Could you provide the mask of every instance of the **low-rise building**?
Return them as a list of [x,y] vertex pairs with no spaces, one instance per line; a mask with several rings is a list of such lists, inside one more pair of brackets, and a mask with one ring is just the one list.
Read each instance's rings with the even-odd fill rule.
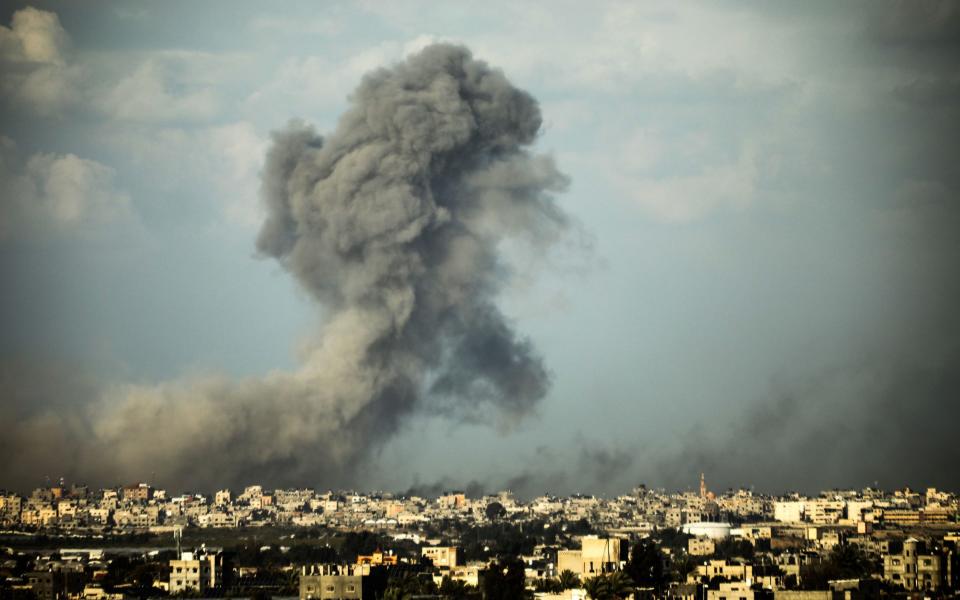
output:
[[715,541],[708,537],[695,537],[688,540],[688,553],[692,556],[708,556],[714,554],[716,548]]
[[580,576],[591,576],[596,574],[617,571],[623,567],[623,558],[620,549],[626,550],[626,544],[621,548],[621,540],[617,538],[601,538],[594,535],[582,537],[580,550],[559,550],[557,556],[557,572],[569,570]]
[[421,551],[422,556],[431,560],[434,566],[440,568],[448,568],[457,566],[458,562],[458,551],[457,547],[433,546],[424,546]]
[[302,567],[300,579],[300,600],[366,600],[376,598],[387,588],[387,574],[384,567],[365,565],[315,565]]
[[707,589],[706,600],[772,600],[773,594],[770,590],[762,589],[754,589],[748,584],[744,582],[732,582],[728,583],[720,583],[717,589]]

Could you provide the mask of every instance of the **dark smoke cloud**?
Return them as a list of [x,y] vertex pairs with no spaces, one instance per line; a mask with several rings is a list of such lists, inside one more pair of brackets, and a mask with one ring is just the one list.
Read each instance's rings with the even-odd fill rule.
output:
[[471,480],[464,484],[457,483],[451,478],[446,477],[430,482],[423,482],[417,481],[401,494],[406,497],[417,496],[432,499],[437,497],[444,493],[458,491],[465,493],[468,498],[478,498],[484,496],[487,492],[488,488],[485,484],[477,480]]
[[685,434],[682,452],[662,459],[649,474],[668,487],[685,487],[703,470],[718,488],[755,484],[760,491],[779,492],[794,490],[813,492],[822,489],[879,484],[889,489],[906,485],[960,489],[960,479],[956,467],[960,462],[960,446],[957,442],[956,423],[960,422],[960,353],[956,352],[944,359],[913,365],[872,362],[840,368],[805,379],[783,384],[770,400],[758,403],[728,426],[698,427]]
[[516,469],[506,469],[485,479],[464,480],[450,475],[427,483],[417,481],[405,494],[432,497],[449,490],[464,490],[473,498],[483,494],[510,491],[519,499],[527,500],[544,494],[567,495],[574,493],[610,495],[629,490],[634,486],[633,471],[635,460],[641,455],[637,447],[615,442],[606,445],[577,436],[570,444],[560,448],[541,446],[515,461],[523,467]]
[[867,30],[871,37],[881,43],[906,47],[917,47],[925,49],[948,50],[957,51],[960,44],[960,6],[950,0],[888,0],[867,3]]
[[[548,392],[549,373],[529,342],[517,335],[494,301],[508,272],[497,248],[506,237],[546,246],[562,236],[568,221],[550,197],[568,184],[551,159],[527,152],[541,128],[538,102],[460,46],[434,45],[396,65],[366,75],[334,132],[325,140],[306,124],[294,123],[275,135],[263,172],[263,195],[269,212],[256,244],[261,254],[278,259],[324,310],[325,324],[299,370],[240,380],[210,376],[152,386],[114,386],[53,415],[42,401],[12,399],[4,404],[31,404],[35,409],[13,420],[13,435],[0,443],[5,462],[22,466],[7,483],[20,484],[26,474],[62,463],[68,476],[103,482],[150,477],[169,485],[206,487],[262,480],[270,484],[355,481],[354,467],[395,434],[406,418],[427,408],[475,419],[523,417]],[[59,450],[53,460],[37,452],[38,439]]]

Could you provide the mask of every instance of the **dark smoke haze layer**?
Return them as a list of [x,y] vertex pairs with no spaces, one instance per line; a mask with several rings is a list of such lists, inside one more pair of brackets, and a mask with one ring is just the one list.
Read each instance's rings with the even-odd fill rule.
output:
[[[277,485],[349,482],[349,471],[394,435],[405,419],[427,408],[460,418],[513,420],[527,413],[548,391],[550,375],[529,342],[518,336],[495,303],[507,270],[497,250],[502,239],[519,238],[536,245],[548,244],[562,235],[568,220],[550,198],[568,183],[549,158],[528,153],[542,123],[537,101],[461,47],[434,44],[401,64],[368,74],[351,97],[351,107],[326,140],[299,122],[275,134],[262,177],[268,215],[256,244],[262,255],[276,258],[323,308],[325,324],[299,369],[241,381],[212,376],[151,386],[124,386],[86,391],[82,402],[40,407],[28,401],[4,403],[9,434],[0,443],[6,485],[36,480],[42,471],[103,483],[151,477],[162,484],[205,487],[261,481]],[[16,390],[16,374],[5,373],[7,389]]]

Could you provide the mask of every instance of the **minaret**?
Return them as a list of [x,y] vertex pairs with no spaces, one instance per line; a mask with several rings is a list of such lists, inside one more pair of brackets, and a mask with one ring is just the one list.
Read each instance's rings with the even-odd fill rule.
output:
[[707,490],[705,482],[705,476],[703,472],[701,472],[700,479],[700,497],[705,499],[707,495]]

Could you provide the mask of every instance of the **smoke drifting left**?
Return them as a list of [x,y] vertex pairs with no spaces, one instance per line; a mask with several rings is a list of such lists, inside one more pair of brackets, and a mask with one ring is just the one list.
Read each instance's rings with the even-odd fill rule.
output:
[[497,245],[506,236],[546,245],[562,236],[568,221],[550,196],[568,184],[550,158],[529,153],[542,123],[537,101],[462,47],[435,44],[400,64],[368,74],[351,97],[352,105],[326,140],[307,125],[295,122],[275,134],[263,174],[263,196],[269,213],[256,243],[261,255],[277,259],[324,310],[326,321],[299,370],[240,380],[210,375],[155,385],[76,384],[68,374],[13,369],[3,374],[5,435],[0,438],[4,485],[25,486],[50,473],[97,484],[150,477],[164,485],[205,488],[259,481],[275,485],[350,482],[353,469],[392,437],[405,420],[430,406],[474,419],[522,417],[547,393],[550,375],[530,343],[516,334],[495,303],[506,273]]

